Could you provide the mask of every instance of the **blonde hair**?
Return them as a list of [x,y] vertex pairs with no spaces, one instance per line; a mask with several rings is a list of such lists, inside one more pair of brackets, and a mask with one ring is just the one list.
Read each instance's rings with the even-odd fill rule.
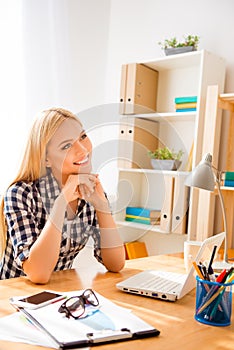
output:
[[[60,108],[51,108],[40,113],[40,114],[33,124],[28,138],[23,157],[18,173],[16,177],[9,186],[19,181],[23,181],[27,183],[36,180],[46,174],[46,167],[45,163],[46,149],[48,143],[58,128],[65,120],[70,119],[75,120],[81,124],[80,120],[72,113],[67,110]],[[4,214],[4,197],[2,197],[0,204],[0,260],[3,255],[6,247],[6,240],[7,226]]]

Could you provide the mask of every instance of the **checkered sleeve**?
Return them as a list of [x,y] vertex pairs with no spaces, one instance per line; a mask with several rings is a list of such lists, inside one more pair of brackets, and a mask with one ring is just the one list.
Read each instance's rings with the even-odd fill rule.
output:
[[17,265],[21,270],[22,266],[22,262],[28,258],[30,248],[37,238],[42,228],[41,223],[40,213],[42,210],[42,203],[39,209],[38,197],[35,193],[35,189],[32,188],[32,185],[24,183],[17,183],[10,187],[6,193],[5,198],[5,204],[4,211],[7,222],[9,238],[11,240],[14,252],[14,258]]

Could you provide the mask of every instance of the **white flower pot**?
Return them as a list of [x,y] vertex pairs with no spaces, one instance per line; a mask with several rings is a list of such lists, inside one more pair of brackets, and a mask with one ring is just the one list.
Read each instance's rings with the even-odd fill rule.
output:
[[196,48],[193,46],[183,46],[185,47],[170,48],[164,49],[165,54],[166,56],[171,55],[183,53],[188,52],[196,51]]
[[167,160],[151,159],[151,164],[154,169],[159,170],[178,170],[182,162],[179,160]]

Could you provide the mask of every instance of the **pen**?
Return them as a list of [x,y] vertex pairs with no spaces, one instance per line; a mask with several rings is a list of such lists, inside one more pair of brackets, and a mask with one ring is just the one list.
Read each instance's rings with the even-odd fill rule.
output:
[[[225,291],[225,289],[223,289],[220,293],[214,306],[210,314],[210,320],[212,320],[215,316],[219,305],[221,301],[223,295]],[[227,314],[225,315],[228,315],[228,311],[224,312]]]
[[217,247],[217,245],[214,245],[211,257],[209,262],[208,269],[208,274],[211,275],[213,274],[213,270],[212,265],[216,251]]
[[222,269],[222,271],[219,275],[218,277],[217,275],[216,282],[220,283],[224,282],[225,278],[226,280],[226,275],[227,273],[225,268],[223,271]]
[[198,276],[199,276],[200,279],[204,280],[204,277],[201,272],[198,266],[195,261],[193,262],[192,263],[196,271]]
[[221,281],[223,284],[227,278],[231,277],[234,269],[234,267],[231,267],[226,273],[225,277],[224,275]]
[[[221,286],[213,295],[214,296],[211,296],[207,302],[206,302],[197,310],[197,314],[201,313],[205,308],[211,304],[214,299],[215,301],[215,299],[220,293],[221,292],[222,292],[224,288],[225,290],[225,286]],[[226,282],[227,284],[232,282],[234,280],[234,276],[231,276]]]
[[[220,287],[218,285],[214,285],[209,288],[207,284],[206,286],[207,287],[206,289],[207,293],[204,299],[202,304],[201,304],[200,308],[204,306],[210,299],[214,294]],[[216,281],[217,283],[221,283],[222,279],[223,281],[223,276],[225,275],[226,271],[225,269],[224,269],[217,278]]]

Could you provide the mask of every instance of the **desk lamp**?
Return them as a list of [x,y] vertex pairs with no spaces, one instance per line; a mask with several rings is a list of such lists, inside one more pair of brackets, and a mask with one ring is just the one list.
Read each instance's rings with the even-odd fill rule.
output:
[[223,261],[215,261],[212,266],[214,270],[219,270],[228,269],[233,265],[228,262],[227,243],[228,239],[227,222],[226,214],[223,197],[220,187],[221,180],[221,176],[222,172],[216,169],[212,164],[212,155],[209,153],[207,153],[200,162],[188,176],[185,181],[185,185],[190,187],[194,187],[210,191],[214,191],[215,185],[216,184],[221,205],[222,212],[223,218],[225,235],[224,244],[224,250]]

